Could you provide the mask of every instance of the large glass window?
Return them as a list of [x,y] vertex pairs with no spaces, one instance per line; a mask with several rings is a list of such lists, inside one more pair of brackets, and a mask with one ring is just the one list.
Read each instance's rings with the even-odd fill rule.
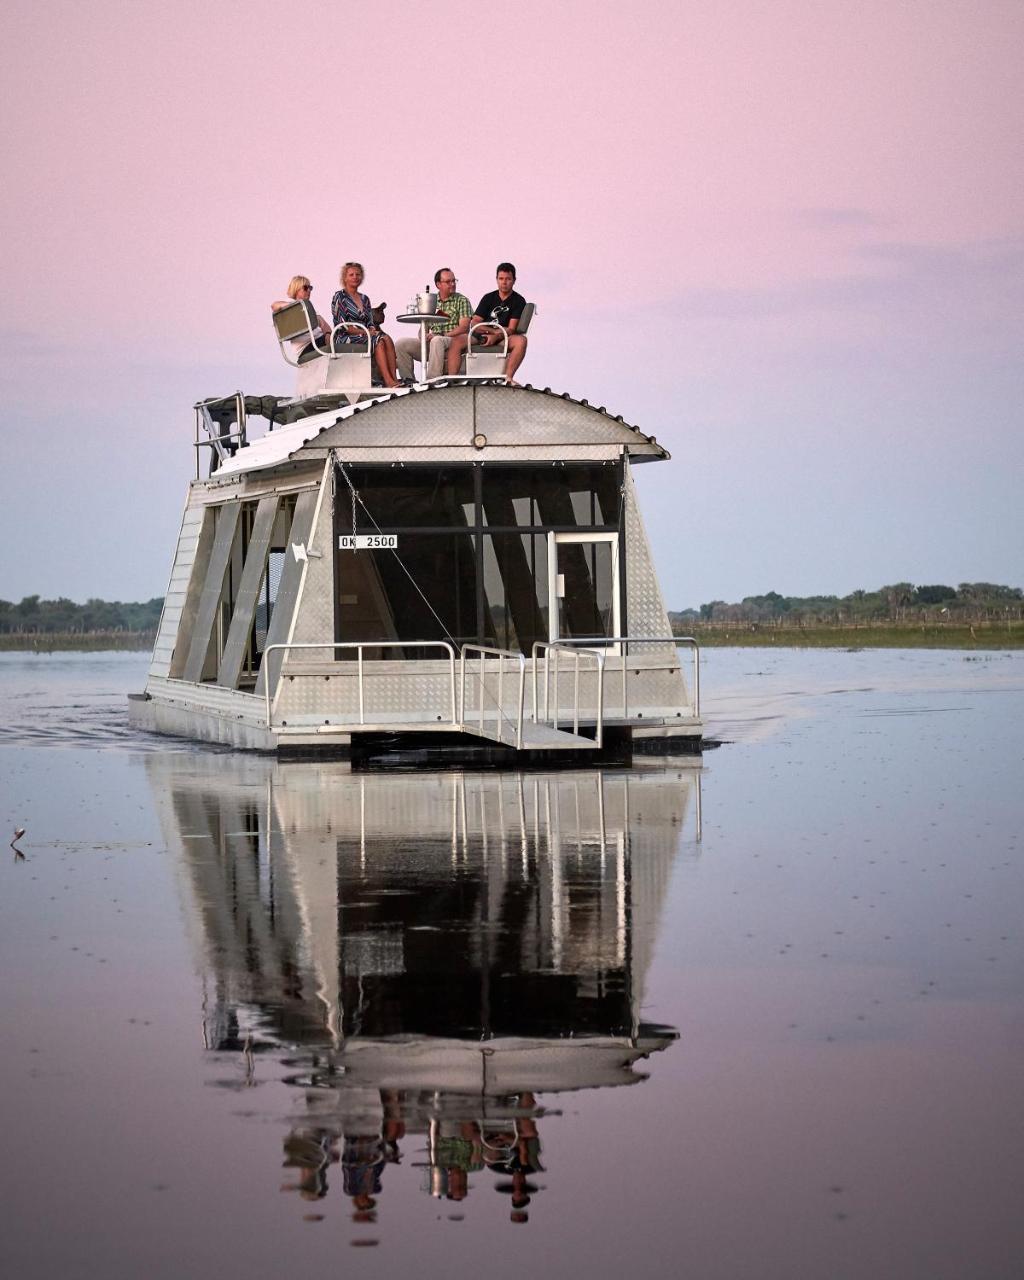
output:
[[[401,467],[345,466],[335,484],[335,511],[338,641],[448,639],[458,644],[476,642],[529,654],[535,641],[551,639],[549,564],[551,538],[556,531],[582,534],[590,530],[618,534],[621,515],[622,464],[556,464],[526,466],[476,465],[442,467],[411,465]],[[618,591],[610,548],[575,548],[558,567],[567,593],[559,596],[563,635],[613,634],[611,594]],[[356,532],[394,535],[398,544],[392,549],[338,550],[338,537],[352,533],[352,491],[356,490]]]
[[[406,640],[453,640],[457,645],[477,640],[477,571],[474,538],[465,534],[438,534],[403,537],[398,554],[389,550],[341,551],[337,552],[339,641]],[[381,657],[402,657],[396,650],[385,650]],[[414,656],[411,651],[404,651],[405,658]],[[354,656],[343,651],[338,656]],[[439,656],[434,651],[425,656]]]
[[547,641],[549,628],[548,544],[547,535],[530,533],[486,534],[482,539],[482,551],[485,643],[498,647],[530,654],[535,641]]

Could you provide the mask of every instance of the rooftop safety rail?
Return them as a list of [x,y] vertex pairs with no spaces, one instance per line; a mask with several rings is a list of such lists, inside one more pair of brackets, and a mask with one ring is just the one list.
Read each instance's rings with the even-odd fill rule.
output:
[[[538,722],[541,717],[555,729],[559,729],[558,671],[560,654],[564,652],[573,662],[573,700],[572,707],[573,733],[579,736],[580,708],[580,659],[594,659],[596,672],[595,743],[599,749],[603,742],[605,653],[600,649],[588,646],[576,641],[561,640],[550,642],[536,641],[532,647],[533,721]],[[538,676],[539,658],[545,654],[543,712],[538,701]],[[553,714],[550,708],[550,690],[552,672],[554,676],[555,696]]]
[[232,395],[203,400],[194,404],[195,418],[195,428],[196,480],[201,476],[200,449],[206,447],[210,448],[218,463],[225,461],[236,449],[246,444],[246,416],[245,397],[241,391],[237,391]]
[[[699,645],[695,637],[685,636],[663,635],[638,637],[622,636],[600,636],[566,639],[551,643],[535,642],[532,653],[534,707],[538,707],[538,673],[540,650],[554,650],[553,660],[556,683],[556,702],[557,695],[558,650],[576,647],[595,650],[602,647],[621,646],[621,713],[623,718],[628,718],[629,710],[627,685],[628,655],[631,646],[659,645],[688,646],[692,653],[692,694],[691,707],[693,718],[700,719],[700,688]],[[545,663],[545,716],[547,716],[548,692],[551,663]],[[578,671],[575,678],[578,686]]]
[[[477,733],[483,737],[491,737],[500,742],[507,742],[518,750],[522,749],[525,696],[526,660],[525,654],[468,643],[461,646],[460,669],[460,708],[463,727],[467,728],[466,685],[467,669],[475,654],[480,697],[477,718]],[[485,727],[485,704],[487,700],[486,667],[488,660],[497,660],[496,692],[492,700],[495,707],[495,729],[493,735]],[[518,678],[514,717],[506,716],[504,706],[504,669],[509,662],[517,668]],[[511,740],[506,736],[506,724]]]
[[[267,664],[270,653],[298,650],[347,650],[356,652],[358,720],[353,723],[359,726],[376,722],[367,720],[365,683],[366,677],[364,653],[366,649],[393,649],[418,648],[443,650],[448,659],[449,711],[448,723],[454,725],[459,723],[457,712],[454,646],[447,641],[426,640],[380,641],[382,640],[356,642],[285,642],[268,645],[263,654],[263,663]],[[292,679],[307,678],[320,680],[336,678],[351,678],[350,670],[341,669],[335,672],[297,673],[286,673],[281,669],[277,683],[278,688],[285,673]],[[272,717],[273,695],[269,678],[265,682],[267,729],[273,728]],[[417,670],[415,664],[409,664],[412,669],[406,672],[388,672],[399,679],[404,675],[422,677],[422,670]]]

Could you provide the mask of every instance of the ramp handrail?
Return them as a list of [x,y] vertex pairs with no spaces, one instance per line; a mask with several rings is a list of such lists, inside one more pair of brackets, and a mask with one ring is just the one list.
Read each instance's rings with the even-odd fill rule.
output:
[[[550,657],[545,660],[545,672],[543,718],[554,730],[559,728],[558,687],[558,665],[560,652],[565,652],[573,659],[573,733],[579,736],[580,702],[580,658],[593,658],[596,663],[597,683],[595,744],[600,748],[603,740],[605,654],[599,649],[585,646],[575,641],[560,640],[552,642],[535,641],[532,647],[533,705],[533,720],[537,723],[540,713],[537,682],[538,660],[542,650]],[[550,711],[550,676],[553,668],[555,679],[555,706],[553,716]]]
[[[498,678],[496,702],[497,707],[498,741],[504,741],[501,735],[501,721],[508,721],[514,731],[514,745],[517,751],[522,748],[525,691],[526,657],[521,653],[470,643],[462,645],[460,651],[460,723],[466,728],[466,702],[465,695],[467,660],[472,653],[478,655],[479,667],[478,677],[480,693],[478,723],[479,736],[488,736],[483,729],[486,686],[484,680],[486,658],[498,659]],[[503,697],[504,666],[507,661],[515,662],[519,668],[518,687],[516,701],[516,713],[514,723],[505,715]]]
[[[454,646],[447,641],[427,640],[377,640],[357,642],[284,642],[271,644],[264,649],[262,661],[265,667],[271,652],[278,651],[320,649],[340,650],[355,650],[357,654],[357,667],[359,718],[357,724],[366,724],[365,705],[365,680],[363,650],[368,649],[436,648],[444,650],[448,654],[450,719],[451,724],[459,723],[456,711],[455,653]],[[272,693],[268,670],[265,682],[265,692],[268,729],[272,728]],[[317,673],[316,678],[323,679],[323,673]],[[281,684],[279,672],[277,687]]]
[[[627,686],[626,677],[628,664],[626,660],[630,645],[670,644],[677,648],[684,645],[690,647],[693,661],[692,698],[692,715],[698,720],[700,716],[700,690],[699,645],[695,637],[687,636],[664,635],[639,637],[621,636],[600,636],[559,640],[548,645],[543,642],[535,642],[532,656],[534,705],[537,706],[538,652],[540,648],[554,648],[555,644],[569,648],[576,646],[593,649],[599,646],[623,645],[621,674],[622,684],[622,714],[625,719],[628,715]],[[545,697],[547,697],[547,672],[545,672]]]

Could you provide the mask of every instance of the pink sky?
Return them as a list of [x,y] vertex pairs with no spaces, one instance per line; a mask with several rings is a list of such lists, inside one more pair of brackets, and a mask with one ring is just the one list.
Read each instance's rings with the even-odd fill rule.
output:
[[[442,264],[451,264],[474,303],[506,256],[519,265],[521,291],[540,306],[524,377],[607,406],[657,435],[677,460],[640,473],[647,514],[670,608],[762,591],[844,591],[894,581],[1022,580],[1024,537],[1019,511],[1024,154],[1020,87],[1024,6],[1019,3],[878,2],[520,3],[514,9],[442,3],[354,5],[13,3],[2,17],[3,171],[0,223],[8,307],[0,365],[8,484],[0,594],[145,597],[164,591],[190,461],[191,401],[231,389],[288,394],[292,382],[271,338],[266,309],[296,271],[310,275],[324,311],[345,258],[367,264],[366,291],[397,309]],[[112,498],[120,481],[146,519],[141,529]],[[29,487],[44,474],[62,495],[56,511]],[[131,554],[111,558],[108,548],[128,534]]]

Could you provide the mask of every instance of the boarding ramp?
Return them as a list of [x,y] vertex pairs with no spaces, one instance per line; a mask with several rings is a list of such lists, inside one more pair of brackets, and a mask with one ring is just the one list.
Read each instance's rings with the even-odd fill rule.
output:
[[[460,650],[460,710],[463,731],[512,747],[518,751],[600,749],[603,743],[603,678],[604,656],[599,650],[576,648],[571,655],[576,671],[576,697],[565,727],[560,724],[557,706],[553,716],[540,712],[535,695],[530,713],[526,715],[527,657],[522,653],[466,643]],[[580,732],[580,667],[593,662],[597,688],[593,738]]]
[[[266,646],[262,660],[271,676],[264,684],[266,728],[284,739],[314,734],[318,737],[365,732],[459,731],[523,751],[594,750],[603,746],[603,653],[578,647],[564,660],[577,671],[575,701],[567,712],[539,713],[536,700],[527,713],[527,657],[520,653],[466,643],[457,653],[452,643],[440,641],[377,641],[355,642],[284,642]],[[589,669],[596,679],[596,707],[581,713],[582,672]],[[407,651],[436,655],[427,660],[410,661],[402,655]],[[593,737],[580,730],[583,721],[592,728]]]
[[[691,654],[691,672],[685,712],[690,719],[700,720],[700,681],[699,646],[695,637],[667,635],[634,637],[620,636],[578,638],[533,643],[531,655],[533,703],[540,717],[558,727],[561,708],[578,708],[601,703],[603,718],[629,722],[643,714],[645,704],[637,683],[657,675],[681,677],[683,671],[678,649],[686,647]],[[600,653],[606,658],[599,675],[580,668],[576,653]],[[592,682],[600,680],[600,688]]]

